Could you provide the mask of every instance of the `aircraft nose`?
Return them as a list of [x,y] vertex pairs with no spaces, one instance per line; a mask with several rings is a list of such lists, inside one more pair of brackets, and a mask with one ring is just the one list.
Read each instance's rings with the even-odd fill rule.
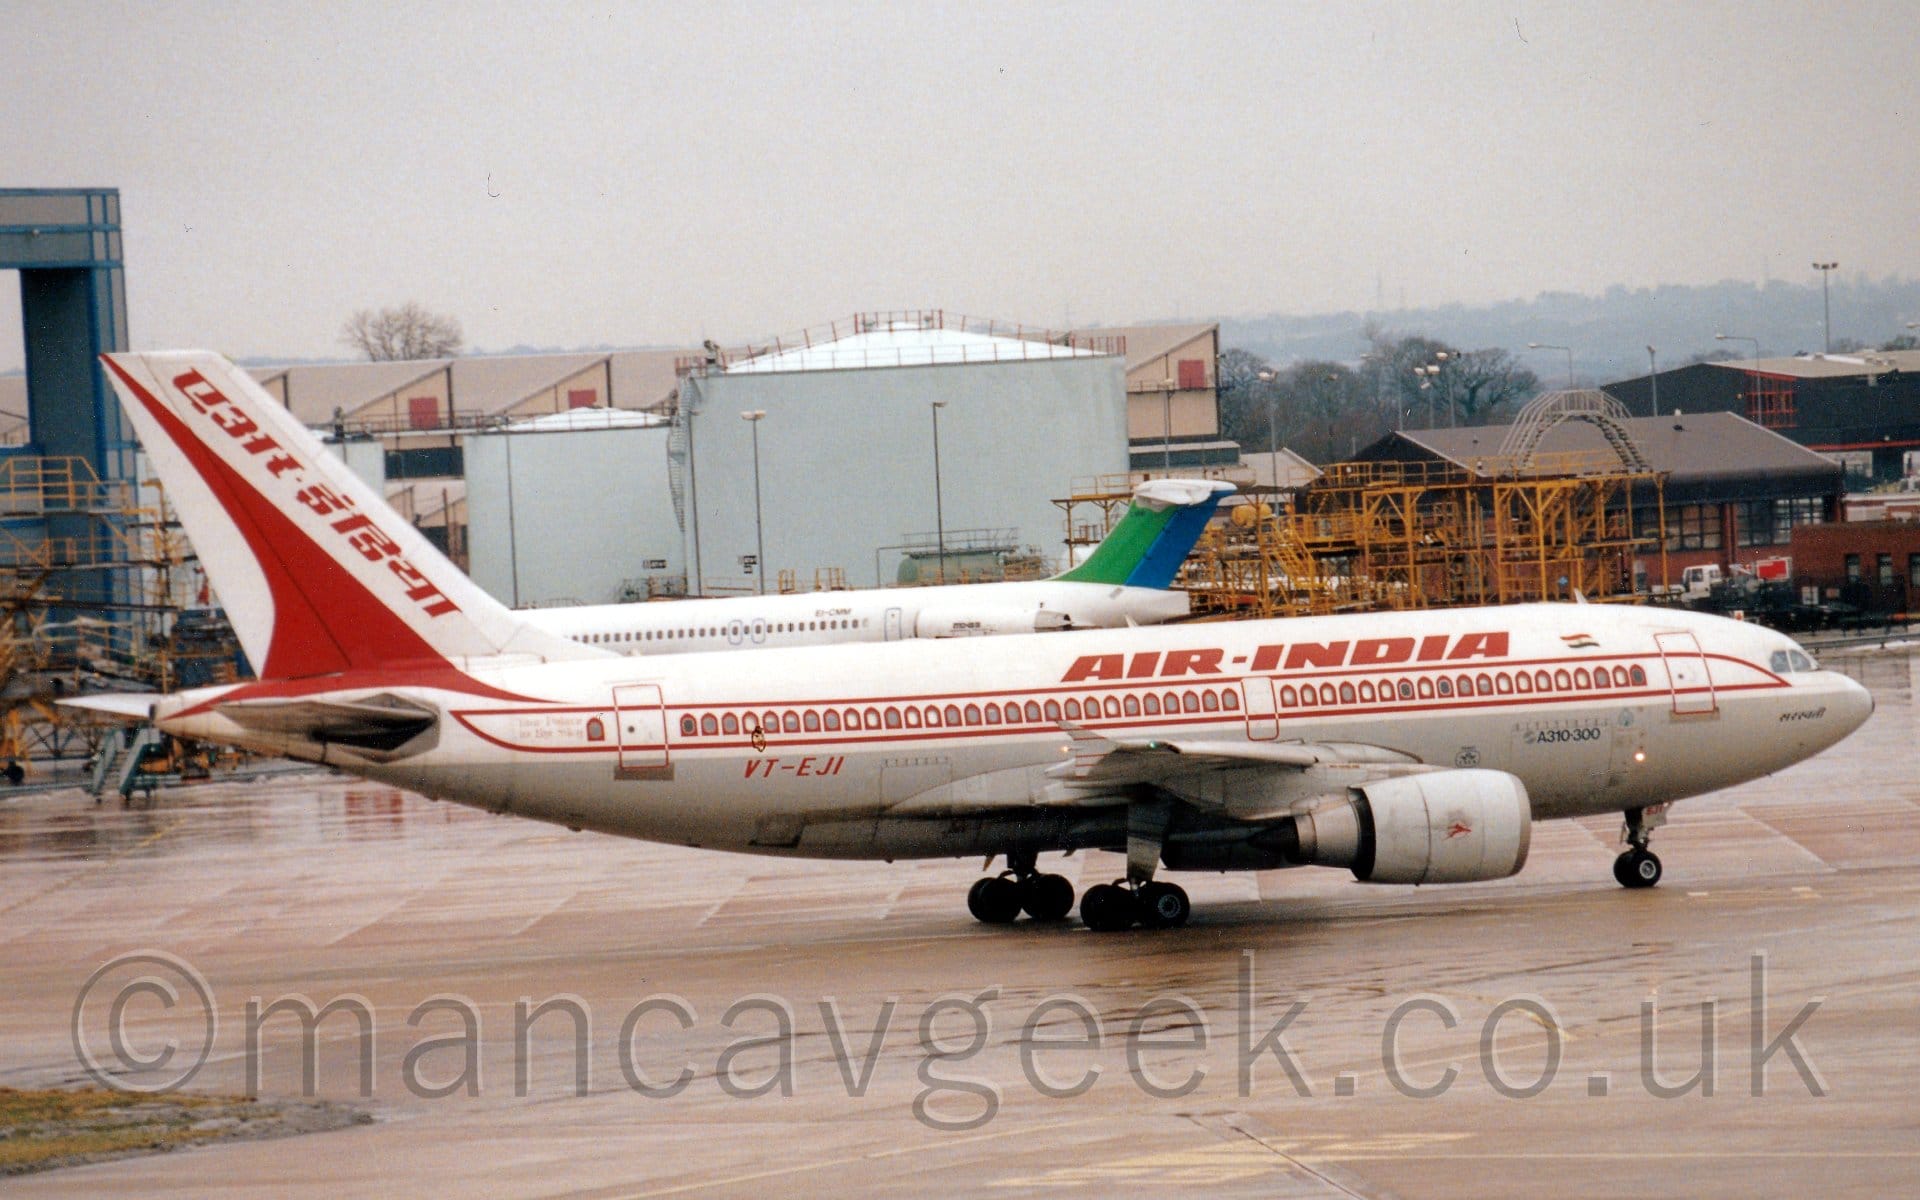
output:
[[1841,676],[1843,685],[1837,705],[1850,733],[1864,724],[1875,710],[1875,702],[1871,691],[1853,678]]

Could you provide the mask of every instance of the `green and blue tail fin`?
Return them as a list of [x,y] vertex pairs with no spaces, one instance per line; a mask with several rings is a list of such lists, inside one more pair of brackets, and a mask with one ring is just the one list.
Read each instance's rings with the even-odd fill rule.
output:
[[1157,479],[1138,485],[1128,511],[1085,561],[1054,578],[1062,581],[1100,583],[1118,586],[1167,589],[1224,496],[1235,490],[1230,484],[1211,480]]

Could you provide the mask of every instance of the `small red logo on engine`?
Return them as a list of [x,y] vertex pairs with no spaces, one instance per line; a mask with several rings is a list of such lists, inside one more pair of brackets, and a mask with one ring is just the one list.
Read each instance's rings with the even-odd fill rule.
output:
[[1446,836],[1448,840],[1473,833],[1471,826],[1461,822],[1454,822],[1447,831]]

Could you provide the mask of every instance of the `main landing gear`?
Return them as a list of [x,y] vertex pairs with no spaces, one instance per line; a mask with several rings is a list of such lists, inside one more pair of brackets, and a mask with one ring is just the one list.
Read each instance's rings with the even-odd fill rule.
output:
[[1074,907],[1073,885],[1064,876],[1038,873],[1033,853],[1008,854],[1008,868],[999,875],[982,878],[969,891],[967,901],[969,910],[976,919],[988,924],[1011,924],[1023,911],[1035,921],[1056,922],[1064,919]]
[[1616,858],[1613,868],[1614,877],[1624,887],[1631,889],[1649,888],[1657,884],[1663,875],[1660,859],[1648,849],[1652,830],[1665,823],[1665,804],[1647,808],[1626,810],[1622,836],[1629,848]]
[[1137,925],[1149,929],[1175,928],[1186,924],[1191,914],[1191,903],[1185,891],[1177,885],[1155,881],[1154,876],[1175,810],[1169,798],[1159,797],[1130,803],[1127,816],[1127,878],[1088,889],[1080,904],[1081,920],[1094,932],[1120,932]]
[[1147,929],[1175,928],[1186,924],[1191,912],[1191,903],[1185,891],[1177,885],[1161,882],[1146,882],[1133,887],[1122,880],[1089,888],[1081,899],[1080,912],[1085,926],[1096,932],[1119,932],[1132,928],[1136,923]]

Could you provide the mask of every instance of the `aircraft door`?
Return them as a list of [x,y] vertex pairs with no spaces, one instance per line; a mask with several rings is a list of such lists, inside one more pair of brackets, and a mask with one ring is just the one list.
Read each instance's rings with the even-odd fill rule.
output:
[[889,641],[902,640],[902,609],[898,607],[890,607],[885,610],[884,621],[884,640]]
[[1672,692],[1672,711],[1677,715],[1709,715],[1718,711],[1706,659],[1694,635],[1689,632],[1665,632],[1654,635],[1665,664]]
[[625,779],[660,779],[673,777],[669,754],[668,727],[661,689],[655,684],[616,685],[613,690],[618,753],[615,777]]
[[1249,677],[1240,681],[1248,738],[1255,741],[1278,739],[1279,723],[1272,679],[1264,677]]

